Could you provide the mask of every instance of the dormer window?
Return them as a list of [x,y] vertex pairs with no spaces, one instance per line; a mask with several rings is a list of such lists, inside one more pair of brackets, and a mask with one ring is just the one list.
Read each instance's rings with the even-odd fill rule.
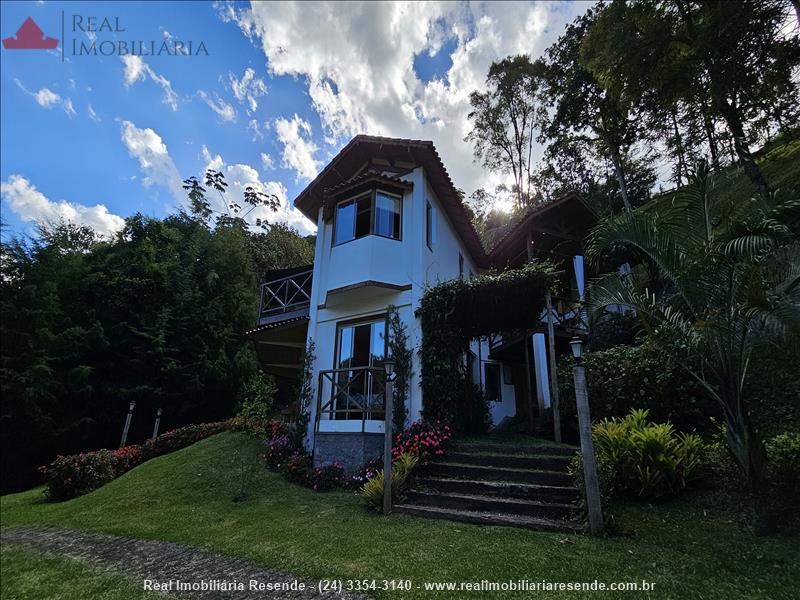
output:
[[382,190],[373,189],[352,198],[339,202],[336,206],[334,218],[334,245],[339,245],[369,235],[374,235],[397,240],[401,239],[402,196]]

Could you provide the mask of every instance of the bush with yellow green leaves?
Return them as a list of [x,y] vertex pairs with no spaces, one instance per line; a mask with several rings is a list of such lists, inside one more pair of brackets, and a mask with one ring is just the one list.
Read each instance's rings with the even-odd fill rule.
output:
[[[392,481],[392,496],[393,502],[397,502],[408,486],[411,474],[418,462],[418,458],[409,453],[405,452],[397,456],[393,462],[391,475]],[[381,470],[364,484],[359,492],[370,509],[381,512],[383,505],[384,483],[384,472]]]

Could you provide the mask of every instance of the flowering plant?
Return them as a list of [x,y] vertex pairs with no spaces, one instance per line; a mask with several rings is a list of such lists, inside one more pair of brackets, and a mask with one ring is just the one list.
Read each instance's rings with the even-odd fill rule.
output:
[[345,481],[344,468],[342,464],[338,463],[317,467],[311,472],[308,483],[313,490],[319,492],[328,491],[335,488],[343,486]]
[[450,426],[439,420],[432,421],[416,421],[406,430],[397,434],[392,450],[393,456],[395,460],[402,454],[406,453],[418,459],[421,464],[440,459],[444,455],[447,444],[452,436]]
[[283,468],[297,449],[292,445],[288,435],[280,434],[269,439],[266,443],[266,449],[264,458],[268,466],[272,468],[279,469]]

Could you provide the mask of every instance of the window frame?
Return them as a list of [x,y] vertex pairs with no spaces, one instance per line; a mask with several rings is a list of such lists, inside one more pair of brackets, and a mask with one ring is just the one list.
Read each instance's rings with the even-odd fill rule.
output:
[[[402,241],[403,237],[403,203],[404,195],[381,188],[375,187],[336,202],[333,213],[332,247],[340,246],[372,235],[386,239],[397,241]],[[370,223],[369,232],[359,237],[355,237],[355,230],[357,218],[357,206],[354,212],[353,225],[353,237],[344,241],[337,241],[338,211],[343,204],[356,203],[360,200],[369,196],[370,208]],[[377,212],[377,197],[378,193],[399,200],[399,229],[397,237],[389,236],[377,233],[375,225]]]

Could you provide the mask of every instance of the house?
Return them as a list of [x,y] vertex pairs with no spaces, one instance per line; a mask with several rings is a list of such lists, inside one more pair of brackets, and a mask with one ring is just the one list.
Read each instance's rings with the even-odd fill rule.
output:
[[[263,369],[277,377],[298,380],[303,353],[309,341],[315,342],[309,439],[317,465],[337,460],[353,468],[380,454],[384,424],[382,363],[387,351],[387,306],[396,306],[414,349],[423,335],[415,311],[426,288],[457,277],[469,278],[491,269],[515,269],[535,257],[549,258],[559,264],[572,300],[553,298],[554,350],[567,352],[569,327],[582,317],[574,302],[584,294],[583,239],[597,216],[576,194],[533,208],[502,236],[491,251],[485,251],[454,185],[432,142],[358,135],[343,148],[295,200],[295,206],[318,225],[314,265],[269,273],[261,287],[261,304],[258,325],[247,334],[255,342]],[[515,422],[531,422],[551,405],[546,318],[543,314],[539,329],[472,341],[468,358],[471,376],[489,398],[494,426],[505,426]],[[419,419],[425,408],[416,351],[407,404],[409,420]]]

